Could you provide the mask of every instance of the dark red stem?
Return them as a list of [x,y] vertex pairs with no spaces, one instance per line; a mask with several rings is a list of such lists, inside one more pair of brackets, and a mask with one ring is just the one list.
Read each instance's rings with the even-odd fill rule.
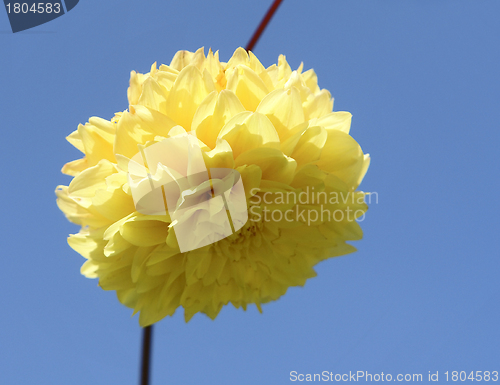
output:
[[258,41],[263,32],[267,26],[269,22],[282,2],[284,0],[275,0],[264,17],[248,43],[246,49],[248,51],[252,50]]
[[152,334],[153,324],[144,328],[143,331],[142,356],[141,380],[140,385],[149,385],[150,369],[151,365],[151,361],[150,357],[151,357]]

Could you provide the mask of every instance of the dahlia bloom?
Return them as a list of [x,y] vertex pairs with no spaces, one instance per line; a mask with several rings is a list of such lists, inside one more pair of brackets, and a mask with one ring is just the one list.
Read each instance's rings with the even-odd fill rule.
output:
[[[291,70],[284,56],[279,57],[278,64],[265,68],[253,53],[238,48],[227,63],[219,61],[218,53],[178,51],[169,65],[153,66],[148,74],[132,72],[128,92],[129,109],[115,115],[110,121],[94,117],[68,136],[67,140],[84,154],[83,158],[67,163],[61,171],[74,177],[69,185],[56,188],[58,206],[70,221],[81,226],[81,230],[68,238],[69,245],[86,259],[81,269],[83,276],[99,279],[99,285],[105,290],[115,290],[120,302],[140,313],[139,320],[141,327],[153,324],[183,307],[186,321],[199,311],[214,319],[224,305],[229,303],[245,309],[249,303],[259,305],[278,299],[292,286],[301,286],[315,274],[313,267],[324,259],[353,252],[355,248],[345,242],[362,239],[362,232],[356,219],[365,213],[364,193],[356,190],[369,166],[369,158],[349,134],[351,115],[347,112],[333,112],[333,99],[327,90],[318,88],[315,71]],[[238,178],[229,180],[229,187],[240,177],[246,218],[232,234],[209,244],[182,252],[176,235],[186,215],[174,220],[171,212],[145,212],[139,209],[134,194],[141,182],[131,168],[138,154],[170,139],[186,138],[188,131],[207,169],[229,169]],[[193,200],[209,196],[219,182],[223,185],[228,179],[212,177],[211,182],[191,180],[189,188],[178,182],[178,195]],[[161,181],[174,171],[150,164],[145,166],[149,180]],[[226,207],[192,210],[201,218],[219,215]]]

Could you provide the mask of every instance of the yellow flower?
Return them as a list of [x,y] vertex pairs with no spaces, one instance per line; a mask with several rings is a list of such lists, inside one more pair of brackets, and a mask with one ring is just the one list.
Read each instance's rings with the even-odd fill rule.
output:
[[[80,232],[68,238],[69,245],[87,259],[81,270],[86,277],[99,279],[99,285],[105,290],[115,290],[120,301],[140,314],[139,321],[142,326],[153,324],[183,306],[186,321],[199,311],[214,319],[223,306],[230,302],[238,308],[254,303],[258,307],[283,295],[290,286],[301,286],[316,273],[312,268],[321,260],[353,252],[354,248],[345,242],[362,239],[362,232],[356,219],[365,213],[364,193],[356,190],[369,165],[369,158],[349,134],[351,113],[333,111],[333,99],[327,90],[318,88],[315,71],[291,70],[284,56],[279,57],[278,64],[265,68],[251,52],[238,48],[227,63],[219,61],[218,52],[205,55],[202,48],[195,52],[178,51],[169,65],[153,66],[147,75],[132,71],[128,92],[129,108],[109,121],[94,117],[67,137],[68,141],[85,154],[83,158],[66,164],[61,171],[75,177],[68,186],[57,187],[58,205],[69,220],[81,226]],[[223,169],[236,170],[228,177],[217,179],[177,183],[176,199],[195,202],[212,197],[217,185],[231,186],[241,177],[245,221],[232,235],[182,253],[177,235],[189,212],[196,211],[197,219],[208,221],[203,231],[210,232],[225,221],[227,204],[188,211],[174,219],[172,212],[143,212],[134,198],[146,180],[161,184],[165,177],[174,173],[171,167],[144,165],[145,172],[137,169],[137,156],[171,140],[184,140],[190,131],[191,148],[198,148],[207,170]],[[176,158],[188,156],[180,151]],[[219,223],[212,225],[217,214]],[[190,164],[180,160],[190,170]]]

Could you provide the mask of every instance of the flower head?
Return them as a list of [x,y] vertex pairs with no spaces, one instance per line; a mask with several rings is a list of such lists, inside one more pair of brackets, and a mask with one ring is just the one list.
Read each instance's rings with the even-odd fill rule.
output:
[[[351,115],[346,112],[333,112],[333,99],[327,90],[318,88],[315,71],[291,70],[284,56],[279,57],[278,64],[265,68],[251,52],[238,48],[227,63],[221,62],[217,53],[178,51],[169,65],[153,66],[147,75],[132,71],[128,91],[129,108],[108,120],[94,117],[67,137],[68,141],[85,154],[83,158],[66,164],[61,171],[74,177],[69,186],[57,187],[58,204],[69,220],[81,226],[80,232],[69,237],[69,245],[87,259],[81,270],[86,277],[99,279],[99,285],[106,290],[116,290],[119,301],[140,313],[139,321],[142,326],[153,324],[183,306],[186,321],[199,311],[214,319],[223,306],[229,303],[245,309],[248,304],[260,305],[279,298],[292,286],[300,286],[315,275],[314,266],[326,258],[346,254],[356,250],[345,241],[361,240],[362,232],[356,220],[367,210],[363,194],[357,188],[368,168],[369,158],[349,134]],[[187,233],[193,239],[186,249],[185,242]]]

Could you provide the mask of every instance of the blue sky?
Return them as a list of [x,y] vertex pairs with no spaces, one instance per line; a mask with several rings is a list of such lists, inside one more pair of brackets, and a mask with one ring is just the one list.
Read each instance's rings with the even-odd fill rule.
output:
[[[357,253],[325,261],[316,267],[318,275],[302,288],[292,288],[279,301],[263,306],[263,315],[251,306],[247,312],[226,306],[215,321],[198,314],[186,325],[181,312],[160,322],[155,328],[152,384],[290,384],[290,372],[307,373],[363,371],[396,374],[439,372],[439,382],[445,382],[445,371],[500,371],[500,288],[498,174],[500,63],[500,2],[492,0],[371,0],[321,0],[311,1],[285,0],[254,51],[265,66],[275,63],[279,54],[285,54],[292,67],[315,68],[321,87],[329,89],[335,98],[334,109],[353,113],[351,134],[372,157],[372,164],[360,188],[378,193],[378,204],[372,204],[362,225],[365,234]],[[147,72],[154,61],[168,64],[177,50],[213,47],[227,61],[236,47],[245,45],[271,1],[152,1],[124,0],[117,2],[82,0],[71,12],[47,24],[12,35],[6,13],[0,10],[0,109],[2,121],[2,216],[0,237],[2,247],[0,341],[0,377],[5,384],[137,384],[141,330],[130,310],[119,304],[113,292],[104,292],[78,272],[84,260],[66,244],[66,236],[79,230],[67,221],[55,204],[54,188],[71,180],[59,172],[63,164],[80,156],[64,137],[93,115],[108,119],[127,107],[126,93],[130,70]]]

